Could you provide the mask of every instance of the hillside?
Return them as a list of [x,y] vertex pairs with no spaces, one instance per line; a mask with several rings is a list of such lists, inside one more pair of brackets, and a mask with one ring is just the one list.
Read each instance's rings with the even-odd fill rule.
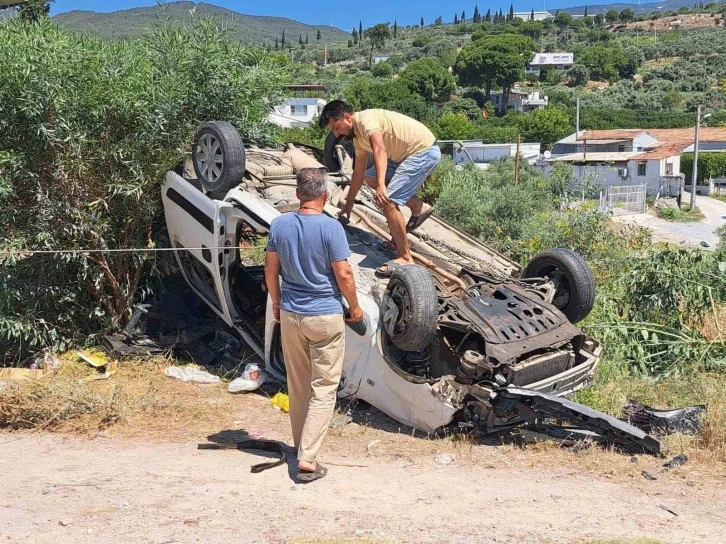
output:
[[190,17],[190,10],[195,10],[197,15],[214,17],[227,26],[231,35],[245,43],[261,44],[263,42],[273,43],[284,31],[287,40],[296,45],[300,36],[307,36],[311,44],[315,43],[318,30],[321,34],[321,42],[329,43],[345,41],[350,37],[348,33],[334,27],[319,25],[308,25],[287,18],[246,15],[210,4],[181,1],[159,6],[129,9],[108,13],[76,10],[55,15],[52,19],[60,25],[75,31],[116,39],[135,37],[142,35],[150,25],[166,18],[178,21],[188,21]]
[[[677,10],[681,7],[693,8],[694,2],[687,0],[666,0],[663,2],[638,4],[632,3],[614,3],[598,5],[585,5],[563,8],[559,10],[574,15],[583,15],[586,8],[590,16],[600,13],[605,13],[611,10],[615,10],[619,12],[625,9],[630,9],[635,13],[650,13],[656,11],[663,12],[671,10]],[[550,9],[549,11],[554,14],[555,10]],[[710,2],[703,2],[706,4]]]

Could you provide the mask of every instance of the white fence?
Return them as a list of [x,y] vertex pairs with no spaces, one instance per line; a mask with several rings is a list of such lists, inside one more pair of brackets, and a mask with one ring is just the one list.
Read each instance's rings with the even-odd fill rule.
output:
[[628,185],[624,186],[607,186],[604,202],[606,210],[618,214],[631,214],[644,213],[646,209],[646,185]]

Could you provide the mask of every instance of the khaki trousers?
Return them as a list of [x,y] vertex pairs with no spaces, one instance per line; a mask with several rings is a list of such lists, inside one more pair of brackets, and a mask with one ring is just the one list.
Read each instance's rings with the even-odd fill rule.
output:
[[295,446],[298,450],[298,460],[313,462],[327,432],[335,408],[337,390],[341,377],[345,345],[345,322],[342,314],[318,316],[308,316],[280,310],[282,346],[287,374],[288,391],[290,400],[290,416]]

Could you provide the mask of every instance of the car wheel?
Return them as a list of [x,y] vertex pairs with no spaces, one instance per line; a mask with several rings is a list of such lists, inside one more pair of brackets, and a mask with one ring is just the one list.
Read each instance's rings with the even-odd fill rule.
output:
[[324,163],[329,172],[339,172],[343,166],[338,159],[336,148],[338,144],[342,145],[347,154],[355,161],[355,153],[352,140],[345,139],[336,137],[333,131],[329,132],[325,142],[324,151]]
[[580,255],[568,249],[562,248],[555,248],[538,253],[526,267],[523,277],[528,278],[544,278],[553,282],[555,289],[553,300],[553,305],[563,312],[571,323],[576,323],[583,320],[592,310],[595,300],[595,279],[588,265]]
[[438,320],[438,298],[435,284],[429,272],[425,267],[418,265],[407,265],[396,269],[392,274],[385,293],[382,306],[384,313],[382,319],[386,332],[395,346],[404,351],[420,351],[429,346],[434,339]]
[[203,188],[210,192],[225,192],[239,185],[244,174],[246,161],[243,141],[237,130],[231,123],[224,121],[210,121],[202,124],[194,137],[193,154],[193,164],[195,172]]

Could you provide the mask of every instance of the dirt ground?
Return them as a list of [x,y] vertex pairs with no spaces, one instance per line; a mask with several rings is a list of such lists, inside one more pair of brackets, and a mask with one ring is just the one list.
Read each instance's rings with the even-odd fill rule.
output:
[[[635,464],[630,456],[594,448],[579,454],[544,445],[524,449],[496,438],[482,441],[456,435],[437,439],[413,432],[365,404],[351,410],[353,420],[345,425],[338,415],[320,458],[331,469],[327,478],[307,485],[294,484],[294,453],[288,465],[251,475],[249,466],[262,461],[259,455],[237,451],[197,451],[197,442],[238,440],[250,436],[290,442],[288,415],[275,410],[263,394],[231,395],[221,386],[197,386],[169,380],[156,385],[165,399],[182,398],[201,407],[193,419],[180,401],[172,403],[167,422],[131,416],[102,431],[65,433],[22,431],[0,433],[0,539],[4,542],[155,542],[254,542],[258,543],[339,542],[598,542],[614,539],[619,542],[721,542],[726,524],[724,467],[691,459],[683,468],[663,470],[663,459],[639,455]],[[439,452],[454,455],[450,465],[436,463]],[[175,395],[161,389],[167,382]],[[655,476],[655,481],[644,478],[643,471]],[[106,380],[93,385],[100,391]]]

